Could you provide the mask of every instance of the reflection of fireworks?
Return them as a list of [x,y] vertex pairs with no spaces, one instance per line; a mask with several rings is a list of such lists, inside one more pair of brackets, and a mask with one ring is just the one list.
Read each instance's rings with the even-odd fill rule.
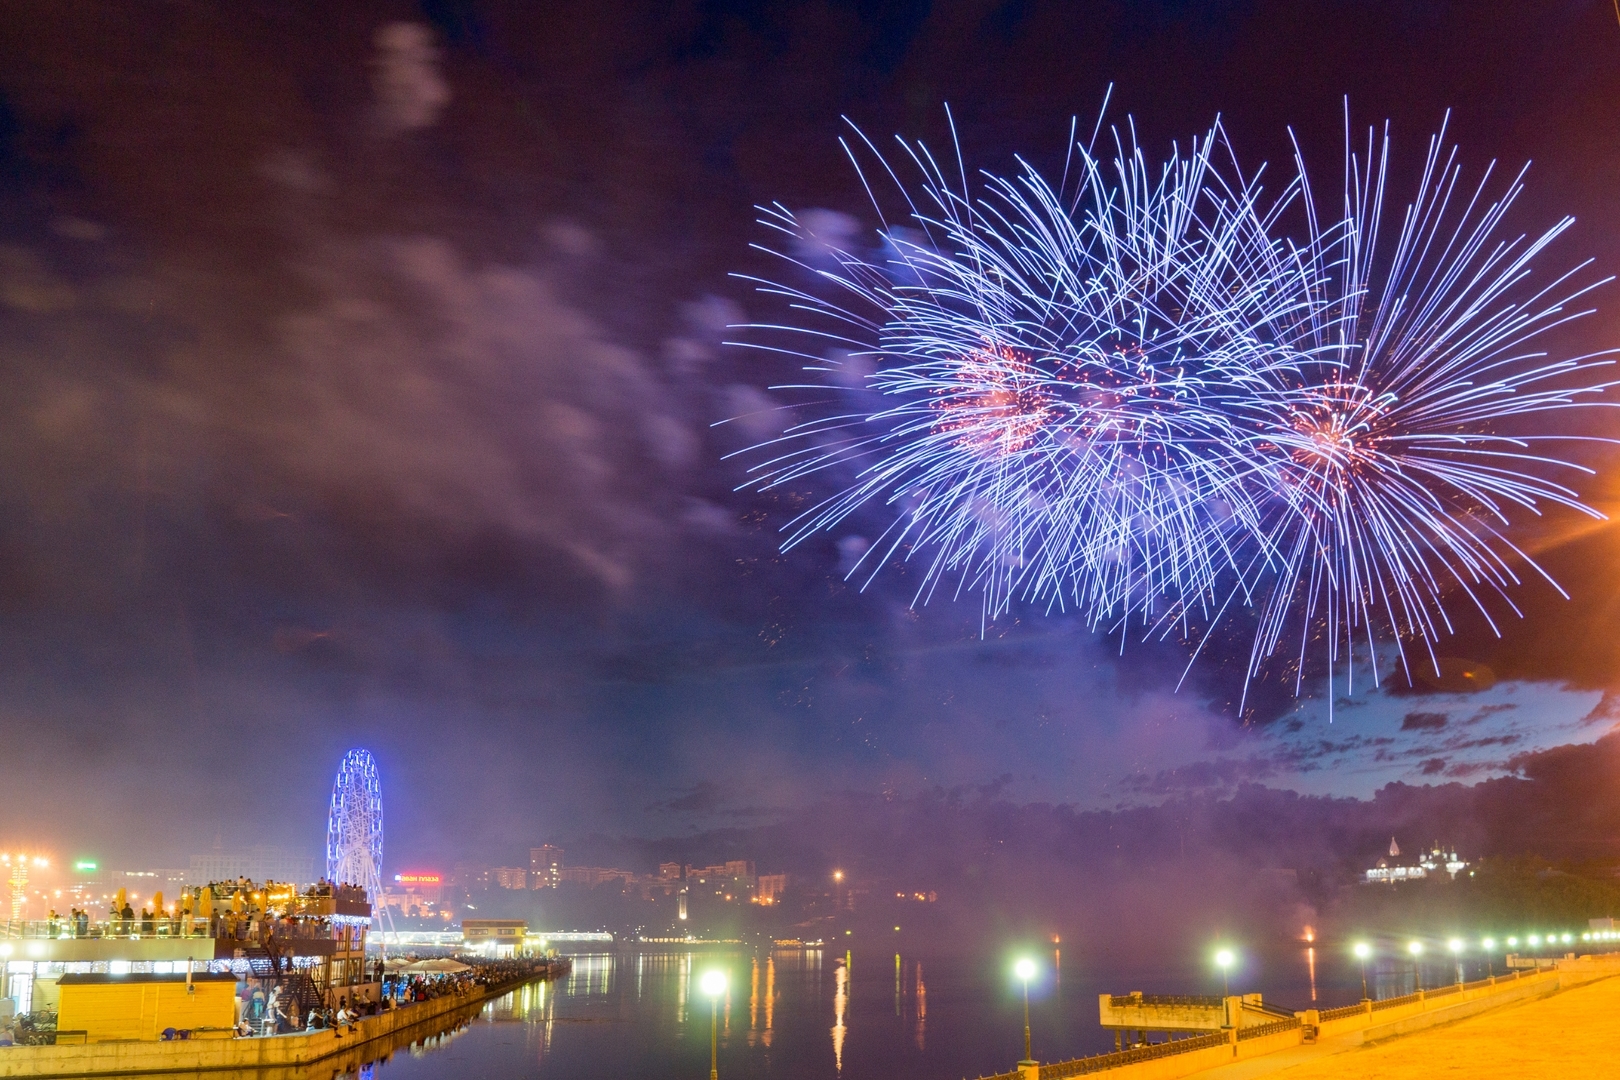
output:
[[983,592],[988,616],[999,614],[1017,597],[1080,611],[1095,623],[1139,610],[1150,617],[1166,600],[1188,611],[1214,594],[1215,582],[1235,564],[1231,541],[1261,526],[1243,478],[1260,464],[1241,460],[1249,444],[1236,436],[1242,395],[1257,392],[1280,357],[1271,344],[1311,320],[1299,297],[1310,289],[1279,284],[1302,269],[1266,238],[1256,187],[1216,179],[1210,156],[1225,144],[1218,127],[1155,173],[1139,150],[1123,143],[1107,167],[1082,147],[1071,164],[1074,185],[1054,189],[1028,167],[1013,180],[985,176],[980,193],[952,185],[921,146],[906,149],[924,180],[906,199],[906,224],[881,230],[882,256],[874,259],[830,245],[783,208],[766,209],[764,222],[826,256],[825,264],[800,263],[817,281],[812,288],[760,283],[818,318],[793,327],[819,352],[829,344],[846,349],[843,360],[786,348],[836,378],[840,364],[875,362],[875,374],[772,444],[777,455],[757,468],[759,487],[772,488],[836,465],[854,467],[853,482],[791,523],[790,546],[874,501],[894,505],[899,517],[861,561],[868,575],[897,553],[925,561],[919,598],[926,599],[944,581]]
[[[876,258],[824,243],[788,211],[774,206],[762,220],[822,256],[798,265],[814,285],[761,284],[800,313],[789,326],[809,348],[780,347],[833,377],[755,471],[764,490],[841,466],[846,486],[790,523],[789,546],[875,502],[895,507],[895,521],[856,565],[870,575],[896,555],[924,561],[920,601],[944,583],[981,592],[990,618],[1021,598],[1115,628],[1132,616],[1150,633],[1203,634],[1244,606],[1259,618],[1247,676],[1282,654],[1303,680],[1313,641],[1325,641],[1329,670],[1374,657],[1377,641],[1420,642],[1433,667],[1432,642],[1452,630],[1442,598],[1459,588],[1487,619],[1529,561],[1504,535],[1509,511],[1555,504],[1589,512],[1573,491],[1543,474],[1572,465],[1544,451],[1533,421],[1552,411],[1591,404],[1609,384],[1590,381],[1603,356],[1549,359],[1536,339],[1580,313],[1569,307],[1590,288],[1566,275],[1532,286],[1532,262],[1570,223],[1567,219],[1534,240],[1496,238],[1520,178],[1496,201],[1460,188],[1455,153],[1435,138],[1416,200],[1389,244],[1381,233],[1388,139],[1348,161],[1342,214],[1319,213],[1305,175],[1265,206],[1253,181],[1212,153],[1226,144],[1219,127],[1154,172],[1139,149],[1122,142],[1107,167],[1081,146],[1056,190],[1026,165],[1014,179],[950,180],[922,146],[905,148],[924,181],[905,197],[905,224],[883,226]],[[1309,229],[1302,243],[1285,240],[1279,222],[1296,207]],[[843,367],[868,371],[851,390]]]

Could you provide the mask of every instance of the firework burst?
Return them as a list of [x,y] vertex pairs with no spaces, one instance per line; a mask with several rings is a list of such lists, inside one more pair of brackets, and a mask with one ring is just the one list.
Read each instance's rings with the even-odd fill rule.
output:
[[1155,167],[1132,138],[1116,134],[1109,158],[1077,143],[1056,187],[1024,162],[1012,178],[944,170],[923,146],[904,144],[897,159],[920,178],[909,186],[863,136],[845,147],[860,172],[892,183],[900,211],[883,219],[872,248],[828,240],[780,205],[762,209],[762,222],[787,237],[792,282],[753,279],[762,291],[787,299],[794,318],[754,329],[791,335],[749,344],[802,358],[819,382],[776,389],[800,393],[794,426],[765,446],[750,483],[765,491],[824,473],[843,485],[786,525],[790,547],[872,505],[889,507],[892,523],[851,572],[866,579],[897,557],[922,561],[917,603],[939,591],[980,593],[987,619],[1022,601],[1079,613],[1094,626],[1202,641],[1242,610],[1256,619],[1245,685],[1275,660],[1292,667],[1298,693],[1315,659],[1344,676],[1391,644],[1411,675],[1412,646],[1437,670],[1434,643],[1454,629],[1445,602],[1459,594],[1492,621],[1526,570],[1547,577],[1507,536],[1512,514],[1558,505],[1597,516],[1561,477],[1586,473],[1555,446],[1576,438],[1547,428],[1553,414],[1606,403],[1608,354],[1558,358],[1541,348],[1543,335],[1584,314],[1587,263],[1543,281],[1532,265],[1572,221],[1564,219],[1539,236],[1503,238],[1505,216],[1522,189],[1522,171],[1492,200],[1489,171],[1470,189],[1443,131],[1432,140],[1416,198],[1386,236],[1387,133],[1346,156],[1342,206],[1323,213],[1296,151],[1297,179],[1267,202],[1255,175],[1238,169],[1219,125]]
[[1600,518],[1567,482],[1592,472],[1567,456],[1581,437],[1567,431],[1569,409],[1608,405],[1610,352],[1561,358],[1545,350],[1544,335],[1587,313],[1585,295],[1610,279],[1592,279],[1588,262],[1554,275],[1536,273],[1536,260],[1574,221],[1566,217],[1538,236],[1506,235],[1503,222],[1522,189],[1523,169],[1492,198],[1490,167],[1471,188],[1443,128],[1431,139],[1418,188],[1391,239],[1385,233],[1384,215],[1390,148],[1387,126],[1357,153],[1347,145],[1342,211],[1322,228],[1310,200],[1302,154],[1297,157],[1311,234],[1307,245],[1322,272],[1300,278],[1324,289],[1310,309],[1323,315],[1286,378],[1255,414],[1268,421],[1251,436],[1272,448],[1274,465],[1265,473],[1272,505],[1260,561],[1259,626],[1248,667],[1252,678],[1269,658],[1290,653],[1300,680],[1315,641],[1325,646],[1329,672],[1341,671],[1348,687],[1359,655],[1377,678],[1380,645],[1394,649],[1410,679],[1414,645],[1422,662],[1438,673],[1434,645],[1454,629],[1446,601],[1461,597],[1495,629],[1499,611],[1519,612],[1511,594],[1525,571],[1556,583],[1506,535],[1514,512],[1537,514],[1551,504]]
[[[1206,606],[1264,520],[1247,479],[1263,459],[1246,460],[1240,421],[1251,399],[1278,380],[1274,367],[1295,362],[1288,343],[1316,324],[1317,282],[1295,280],[1320,268],[1268,237],[1267,227],[1298,189],[1262,206],[1259,183],[1213,164],[1226,143],[1218,126],[1155,168],[1136,145],[1117,135],[1111,161],[1077,145],[1061,184],[1053,186],[1026,164],[1012,180],[981,173],[976,190],[959,162],[954,184],[923,146],[903,145],[903,159],[921,178],[910,190],[864,138],[857,142],[899,190],[903,213],[879,229],[873,254],[827,244],[782,206],[763,208],[763,223],[822,253],[818,264],[769,248],[795,265],[800,285],[758,280],[761,290],[789,299],[799,320],[762,329],[792,332],[803,341],[763,346],[803,357],[823,382],[784,389],[813,393],[804,413],[754,469],[754,485],[766,490],[834,469],[848,484],[788,524],[788,547],[839,524],[868,503],[893,507],[894,522],[854,572],[869,575],[896,556],[923,561],[919,602],[946,585],[953,592],[978,591],[992,619],[1017,599],[1081,613],[1095,624],[1139,613],[1153,622],[1172,609],[1185,615]],[[869,370],[851,390],[840,367]]]

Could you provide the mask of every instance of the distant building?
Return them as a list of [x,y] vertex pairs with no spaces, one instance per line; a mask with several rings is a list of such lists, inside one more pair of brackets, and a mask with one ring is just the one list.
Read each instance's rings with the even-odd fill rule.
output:
[[666,862],[658,864],[658,878],[664,882],[676,882],[681,880],[684,876],[686,868],[680,862]]
[[615,868],[593,867],[570,867],[562,867],[559,872],[559,881],[592,887],[616,880],[627,886],[636,884],[636,876],[633,872]]
[[528,886],[528,872],[525,868],[515,867],[495,867],[488,871],[490,884],[497,887],[515,890],[526,890]]
[[726,883],[746,883],[751,889],[755,881],[754,862],[747,860],[733,860],[724,863],[700,868],[696,867],[688,868],[687,876],[697,878],[700,884],[721,882]]
[[243,877],[253,880],[307,884],[316,881],[315,861],[313,857],[297,855],[278,847],[260,845],[243,851],[232,852],[218,851],[191,856],[186,883],[193,885],[230,881]]
[[429,908],[439,906],[439,900],[444,899],[444,876],[431,870],[409,870],[404,873],[394,874],[394,886],[386,893],[390,895],[401,894],[411,897],[411,907]]
[[1392,836],[1388,857],[1380,859],[1377,865],[1365,871],[1364,883],[1390,884],[1436,877],[1443,871],[1452,879],[1470,864],[1462,860],[1454,849],[1448,850],[1437,843],[1414,863],[1407,864],[1391,862],[1400,857],[1401,853],[1397,840]]
[[786,891],[790,876],[786,874],[758,875],[753,900],[757,903],[768,905],[776,903],[778,897]]
[[530,877],[532,888],[537,889],[550,887],[554,888],[561,880],[561,871],[564,865],[564,850],[559,847],[547,844],[530,849]]
[[154,870],[112,870],[101,872],[101,883],[106,890],[125,889],[129,895],[150,898],[156,893],[162,893],[169,899],[177,897],[180,891],[188,882],[190,871],[185,869],[158,869]]

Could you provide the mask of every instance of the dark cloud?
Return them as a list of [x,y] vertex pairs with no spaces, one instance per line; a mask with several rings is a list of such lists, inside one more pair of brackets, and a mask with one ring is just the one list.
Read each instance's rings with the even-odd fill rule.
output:
[[[1070,116],[1094,111],[1109,83],[1152,147],[1226,116],[1248,160],[1284,154],[1289,123],[1312,155],[1336,153],[1344,94],[1361,119],[1394,116],[1397,147],[1415,154],[1447,105],[1468,164],[1535,158],[1525,218],[1580,215],[1569,251],[1614,264],[1620,148],[1590,135],[1616,129],[1620,84],[1595,7],[1366,4],[1325,17],[1308,6],[1133,3],[1027,5],[987,21],[976,5],[760,5],[731,16],[710,5],[391,4],[110,6],[74,0],[24,0],[0,13],[0,637],[6,728],[30,733],[0,768],[28,829],[63,839],[94,834],[165,859],[213,838],[145,829],[122,810],[155,788],[226,806],[246,766],[301,795],[252,839],[310,842],[337,753],[362,741],[378,749],[393,796],[390,837],[433,854],[595,827],[656,832],[662,815],[774,813],[836,788],[991,787],[985,797],[1068,799],[1083,780],[1135,801],[1217,791],[1351,760],[1408,759],[1377,737],[1316,736],[1296,716],[1287,672],[1250,689],[1250,729],[1228,723],[1241,696],[1242,634],[1213,642],[1179,697],[1183,643],[1102,640],[1065,615],[1022,610],[986,630],[971,599],[911,611],[916,567],[892,566],[864,590],[842,578],[888,523],[881,507],[784,555],[778,530],[822,490],[809,482],[764,498],[736,494],[742,467],[721,455],[779,431],[789,418],[764,388],[796,377],[794,362],[726,348],[729,325],[763,316],[763,301],[728,273],[756,271],[752,205],[780,199],[844,238],[875,223],[835,141],[844,114],[881,139],[894,130],[946,145],[945,99],[975,162],[1060,164]],[[1555,515],[1525,540],[1571,588],[1572,602],[1532,581],[1499,640],[1461,604],[1447,678],[1539,679],[1606,687],[1620,660],[1620,583],[1605,533]],[[63,807],[42,778],[68,752],[84,771],[81,798]],[[1247,740],[1274,718],[1300,746],[1260,752]],[[1611,344],[1590,324],[1569,339],[1594,349]],[[748,775],[735,792],[709,777]]]
[[1403,716],[1400,729],[1404,731],[1441,729],[1446,726],[1448,719],[1447,715],[1443,713],[1427,712],[1410,712]]
[[719,808],[725,799],[721,786],[711,781],[700,781],[684,795],[655,805],[679,813],[709,813]]

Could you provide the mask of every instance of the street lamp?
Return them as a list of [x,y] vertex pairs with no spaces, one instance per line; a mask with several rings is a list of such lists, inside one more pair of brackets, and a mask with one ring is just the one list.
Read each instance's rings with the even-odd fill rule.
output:
[[1025,1050],[1024,1061],[1033,1061],[1031,1047],[1031,1033],[1029,1017],[1029,982],[1036,973],[1036,966],[1033,960],[1025,957],[1017,961],[1014,966],[1014,973],[1022,981],[1024,1002],[1024,1032]]
[[1217,951],[1214,957],[1215,962],[1222,972],[1223,980],[1223,997],[1229,997],[1229,969],[1234,965],[1236,957],[1232,950],[1223,948]]
[[1366,962],[1371,954],[1371,946],[1365,942],[1357,942],[1353,947],[1353,952],[1360,964],[1361,978],[1363,993],[1363,1001],[1368,1000],[1368,990],[1366,976]]
[[1415,985],[1418,992],[1422,992],[1421,977],[1421,958],[1423,951],[1423,944],[1417,940],[1409,943],[1408,950],[1414,961]]
[[1463,982],[1463,976],[1460,959],[1461,954],[1464,948],[1464,943],[1459,939],[1453,938],[1448,941],[1448,949],[1453,955],[1456,968],[1456,980],[1459,985]]
[[700,986],[703,993],[711,997],[711,1063],[710,1080],[718,1080],[717,1063],[717,1024],[718,998],[726,991],[727,979],[725,972],[716,969],[705,972],[701,977]]
[[1482,940],[1482,947],[1487,957],[1488,967],[1488,975],[1494,980],[1494,951],[1496,947],[1496,943],[1494,939],[1488,937]]

